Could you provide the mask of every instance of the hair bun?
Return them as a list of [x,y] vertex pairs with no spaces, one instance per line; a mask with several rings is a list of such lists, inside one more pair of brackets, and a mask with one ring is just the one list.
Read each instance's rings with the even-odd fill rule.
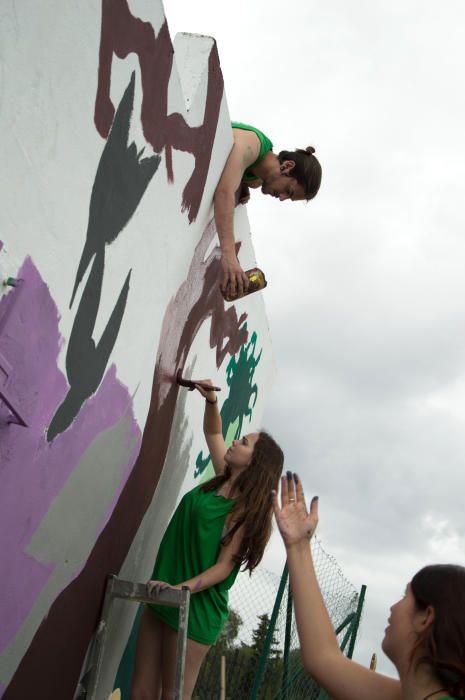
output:
[[311,146],[309,146],[304,150],[310,155],[311,155],[315,153],[315,148]]

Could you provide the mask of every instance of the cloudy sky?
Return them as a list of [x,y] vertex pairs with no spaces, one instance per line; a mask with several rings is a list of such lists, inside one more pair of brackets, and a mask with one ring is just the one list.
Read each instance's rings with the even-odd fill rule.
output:
[[[414,572],[427,562],[465,562],[465,89],[464,3],[460,0],[439,3],[428,0],[297,0],[285,3],[272,0],[229,4],[208,0],[187,4],[185,0],[164,0],[171,32],[189,31],[212,35],[218,43],[231,117],[259,126],[273,140],[276,150],[314,145],[325,175],[319,196],[311,203],[280,203],[255,192],[248,209],[257,259],[270,281],[265,296],[278,372],[264,422],[285,448],[288,466],[301,472],[308,494],[320,494],[320,539],[356,587],[367,583],[367,604],[356,658],[368,665],[372,651],[379,652],[379,669],[392,673],[392,667],[381,655],[379,648],[390,607]],[[265,565],[280,572],[284,554],[277,537],[269,548]]]

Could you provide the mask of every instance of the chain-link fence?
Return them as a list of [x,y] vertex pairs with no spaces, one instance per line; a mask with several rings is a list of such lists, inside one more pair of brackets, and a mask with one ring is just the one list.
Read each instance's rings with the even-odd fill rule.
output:
[[[286,568],[281,577],[259,567],[251,576],[244,573],[240,574],[230,594],[230,615],[221,636],[216,644],[210,651],[202,667],[192,700],[247,700],[324,700],[326,696],[316,683],[305,674],[302,665]],[[362,608],[365,588],[359,594],[354,587],[345,577],[335,559],[325,552],[317,538],[312,539],[312,548],[318,580],[341,647],[348,655],[352,655]]]

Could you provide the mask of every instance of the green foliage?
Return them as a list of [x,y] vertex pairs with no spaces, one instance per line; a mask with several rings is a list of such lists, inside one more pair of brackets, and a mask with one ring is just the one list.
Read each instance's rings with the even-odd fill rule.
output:
[[[269,614],[265,613],[258,616],[259,624],[252,634],[252,647],[256,652],[256,654],[259,658],[263,650],[270,622]],[[278,659],[281,657],[281,652],[279,648],[279,640],[276,635],[280,631],[275,628],[271,642],[269,653],[269,658]]]
[[[253,408],[257,399],[258,389],[257,385],[254,381],[255,370],[261,358],[262,350],[255,356],[257,341],[257,333],[253,332],[249,341],[241,346],[238,353],[230,359],[226,371],[226,378],[229,389],[229,393],[222,406],[221,413],[223,436],[227,445],[231,444],[232,440],[237,439],[241,436],[244,418],[251,420]],[[205,457],[201,451],[196,459],[195,476],[196,478],[206,470],[210,462],[210,457],[207,453]]]
[[228,618],[215,646],[223,654],[228,650],[234,649],[234,643],[239,633],[239,629],[243,623],[242,619],[238,612],[232,608],[230,608]]
[[[226,698],[231,700],[241,698],[247,698],[252,687],[260,658],[264,647],[270,620],[267,612],[258,616],[258,623],[252,633],[251,645],[237,644],[237,636],[242,623],[240,615],[232,609],[227,623],[220,637],[215,645],[209,652],[200,673],[193,696],[193,700],[217,700],[219,695],[220,681],[221,655],[225,656],[226,664]],[[260,689],[259,700],[272,700],[281,680],[282,670],[282,655],[275,629],[272,640],[267,662],[265,678]]]

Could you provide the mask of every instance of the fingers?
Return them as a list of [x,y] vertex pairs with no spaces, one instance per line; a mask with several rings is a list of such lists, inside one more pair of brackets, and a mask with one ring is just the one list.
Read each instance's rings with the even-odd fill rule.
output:
[[205,397],[207,392],[205,388],[203,387],[201,383],[199,383],[195,382],[194,385],[197,390],[198,390],[200,394]]
[[288,490],[288,481],[287,476],[283,476],[281,479],[281,507],[283,508],[288,505],[289,501]]
[[[302,483],[297,473],[292,473],[291,471],[287,471],[285,476],[281,477],[281,502],[283,507],[293,503],[299,503],[305,505],[305,511],[307,511],[305,500],[305,496]],[[316,521],[318,520],[318,506],[319,496],[314,496],[311,501],[309,512]]]
[[[206,398],[210,395],[210,398],[215,392],[211,379],[205,379],[194,383],[195,388],[199,391],[200,394]],[[211,386],[213,388],[207,388],[207,386]]]
[[319,498],[318,496],[314,496],[311,500],[310,507],[310,514],[317,522],[318,520],[318,512]]
[[248,277],[243,270],[241,270],[237,272],[236,271],[234,279],[237,286],[238,296],[242,296],[249,288],[250,281]]
[[244,292],[244,283],[242,275],[242,271],[238,272],[236,272],[234,277],[238,292],[238,296],[242,296]]
[[233,297],[242,297],[249,286],[249,279],[242,269],[236,256],[228,255],[223,253],[222,259],[223,275],[220,287],[222,292]]
[[229,272],[227,271],[225,271],[223,275],[223,277],[221,285],[221,289],[224,293],[228,289],[229,279]]
[[293,474],[290,470],[286,472],[286,477],[288,497],[288,502],[291,504],[296,502],[295,482],[294,479]]
[[236,294],[236,287],[237,289],[236,281],[234,276],[231,272],[228,277],[228,281],[227,286],[229,292],[231,296],[235,296]]
[[147,583],[147,591],[150,596],[158,596],[164,590],[171,588],[169,584],[162,581],[152,580]]
[[296,498],[297,502],[301,502],[305,503],[305,498],[301,480],[300,479],[297,473],[294,473],[293,477],[294,477],[295,488],[296,494]]

